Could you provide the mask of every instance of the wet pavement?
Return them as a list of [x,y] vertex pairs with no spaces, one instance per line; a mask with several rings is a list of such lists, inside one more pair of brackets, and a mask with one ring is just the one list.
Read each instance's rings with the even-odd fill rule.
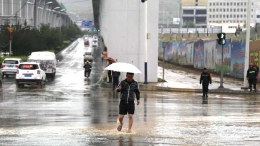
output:
[[119,99],[119,95],[110,89],[106,88],[98,88],[94,85],[99,80],[102,73],[101,49],[96,49],[91,77],[87,80],[84,76],[83,61],[84,46],[82,39],[75,49],[64,51],[66,55],[63,60],[59,63],[55,80],[47,82],[46,86],[42,89],[31,87],[16,89],[13,78],[4,79],[1,91],[0,106],[0,145],[26,145],[24,146],[38,145],[42,146],[49,145],[53,146],[68,145],[82,146],[95,145],[128,146],[161,145],[230,145],[238,146],[241,145],[259,145],[260,141],[260,96],[256,95],[224,95],[212,94],[209,98],[208,104],[202,104],[202,98],[200,94],[192,93],[156,92],[141,92],[141,104],[136,107],[136,112],[134,116],[133,132],[129,134],[126,130],[128,118],[124,118],[124,125],[121,133],[116,130]]

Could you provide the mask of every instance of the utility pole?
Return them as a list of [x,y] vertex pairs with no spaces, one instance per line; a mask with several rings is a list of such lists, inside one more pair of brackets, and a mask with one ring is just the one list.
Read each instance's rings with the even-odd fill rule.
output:
[[163,82],[165,79],[164,75],[165,77],[165,48],[167,47],[168,43],[167,42],[163,42]]
[[147,70],[148,66],[148,62],[147,64],[148,60],[147,47],[147,42],[149,38],[149,36],[147,28],[147,26],[148,22],[147,24],[148,19],[147,21],[148,17],[147,19],[148,3],[147,5],[148,1],[146,0],[141,0],[142,3],[144,3],[144,41],[145,57],[144,70],[145,74],[144,72],[144,84],[148,84],[147,78],[148,72],[147,74],[148,70],[147,72],[148,68]]
[[38,7],[37,9],[38,5],[38,0],[35,0],[34,5],[34,12],[33,16],[34,18],[34,28],[37,29],[37,11]]
[[219,33],[218,35],[217,33],[218,39],[218,44],[222,46],[222,50],[221,61],[221,69],[220,84],[219,89],[220,89],[224,88],[223,83],[224,68],[224,63],[223,59],[224,61],[223,57],[224,53],[223,54],[224,43],[225,45],[226,34],[224,33]]
[[251,15],[251,7],[252,3],[251,0],[248,0],[247,9],[247,21],[246,25],[247,23],[246,28],[246,40],[245,55],[244,71],[244,87],[248,87],[248,81],[246,76],[247,74],[247,70],[249,67],[249,48],[250,44],[249,46],[250,42],[250,23],[251,19],[250,21]]

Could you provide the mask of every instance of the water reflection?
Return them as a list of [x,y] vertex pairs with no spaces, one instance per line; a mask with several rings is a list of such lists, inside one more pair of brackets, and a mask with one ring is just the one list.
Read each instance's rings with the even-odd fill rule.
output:
[[121,136],[119,138],[119,142],[118,140],[119,144],[117,145],[122,146],[128,146],[126,145],[130,146],[133,146],[133,141],[132,136],[125,137]]
[[142,97],[144,97],[144,103],[143,101],[144,111],[144,122],[147,122],[147,94],[146,94]]

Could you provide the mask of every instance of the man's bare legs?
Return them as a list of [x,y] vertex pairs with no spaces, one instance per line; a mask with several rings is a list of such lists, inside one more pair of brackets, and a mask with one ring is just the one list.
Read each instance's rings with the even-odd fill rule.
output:
[[133,114],[130,114],[128,115],[129,119],[128,132],[131,132],[131,130],[133,123]]
[[120,131],[121,131],[123,125],[123,121],[124,115],[119,114],[118,119],[120,126],[119,124],[117,130]]

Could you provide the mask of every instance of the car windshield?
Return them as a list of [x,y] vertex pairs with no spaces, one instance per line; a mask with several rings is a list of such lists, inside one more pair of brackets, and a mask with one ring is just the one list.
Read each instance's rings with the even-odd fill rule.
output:
[[86,52],[85,55],[91,55],[91,53],[90,52]]
[[6,60],[2,63],[9,64],[18,64],[18,61],[16,60]]
[[33,70],[38,69],[38,65],[36,64],[22,64],[19,66],[19,70],[20,69]]
[[98,41],[93,41],[95,43]]

